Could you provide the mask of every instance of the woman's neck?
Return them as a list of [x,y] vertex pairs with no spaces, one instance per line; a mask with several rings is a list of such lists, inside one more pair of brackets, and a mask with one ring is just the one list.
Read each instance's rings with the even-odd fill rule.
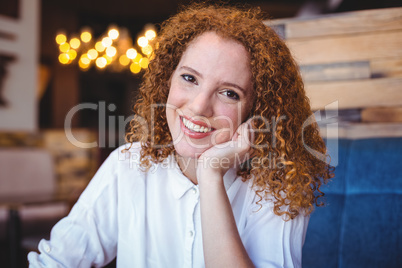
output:
[[176,156],[175,154],[176,160],[183,174],[189,179],[196,185],[198,184],[197,177],[196,178],[197,162],[198,162],[196,158],[183,157],[176,154]]

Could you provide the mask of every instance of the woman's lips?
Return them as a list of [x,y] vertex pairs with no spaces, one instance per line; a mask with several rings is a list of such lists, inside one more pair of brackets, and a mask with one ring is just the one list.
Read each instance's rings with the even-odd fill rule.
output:
[[189,117],[180,116],[180,122],[181,128],[185,135],[191,138],[198,139],[200,139],[209,136],[215,129],[209,126],[204,122],[187,118]]

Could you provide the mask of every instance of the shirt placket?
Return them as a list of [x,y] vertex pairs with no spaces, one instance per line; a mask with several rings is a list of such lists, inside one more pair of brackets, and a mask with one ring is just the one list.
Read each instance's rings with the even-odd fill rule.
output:
[[193,256],[194,252],[193,251],[195,238],[196,234],[195,231],[196,209],[197,205],[199,201],[199,194],[198,187],[194,186],[187,194],[189,195],[188,210],[186,214],[187,216],[185,232],[185,254],[184,267],[192,267],[193,265]]

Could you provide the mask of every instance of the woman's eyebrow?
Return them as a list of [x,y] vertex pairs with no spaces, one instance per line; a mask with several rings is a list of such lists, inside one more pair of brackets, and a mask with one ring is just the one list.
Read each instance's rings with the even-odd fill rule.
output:
[[[245,96],[247,91],[238,85],[233,83],[227,82],[222,82],[221,84],[225,86],[228,86],[233,87],[239,89]],[[179,69],[184,69],[194,73],[198,76],[202,78],[203,78],[202,74],[197,71],[194,69],[190,67],[186,66],[183,66]]]
[[239,89],[245,96],[246,94],[246,90],[236,84],[228,82],[223,82],[222,85],[233,87]]
[[185,69],[196,74],[198,76],[202,78],[203,78],[202,74],[200,73],[194,69],[190,67],[186,66],[183,66],[179,69]]

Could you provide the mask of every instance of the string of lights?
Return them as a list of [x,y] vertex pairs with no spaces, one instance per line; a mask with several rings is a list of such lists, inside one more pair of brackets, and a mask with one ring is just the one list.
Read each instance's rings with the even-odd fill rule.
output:
[[152,54],[155,44],[156,32],[153,25],[149,24],[144,27],[143,35],[139,36],[135,46],[127,29],[111,25],[106,33],[95,39],[90,28],[88,27],[83,28],[79,36],[73,36],[68,40],[66,33],[60,32],[57,34],[55,40],[59,47],[59,55],[58,59],[61,64],[67,65],[77,63],[80,69],[85,71],[94,66],[99,69],[107,69],[118,72],[129,69],[132,73],[137,74],[143,69],[148,68],[148,64]]

